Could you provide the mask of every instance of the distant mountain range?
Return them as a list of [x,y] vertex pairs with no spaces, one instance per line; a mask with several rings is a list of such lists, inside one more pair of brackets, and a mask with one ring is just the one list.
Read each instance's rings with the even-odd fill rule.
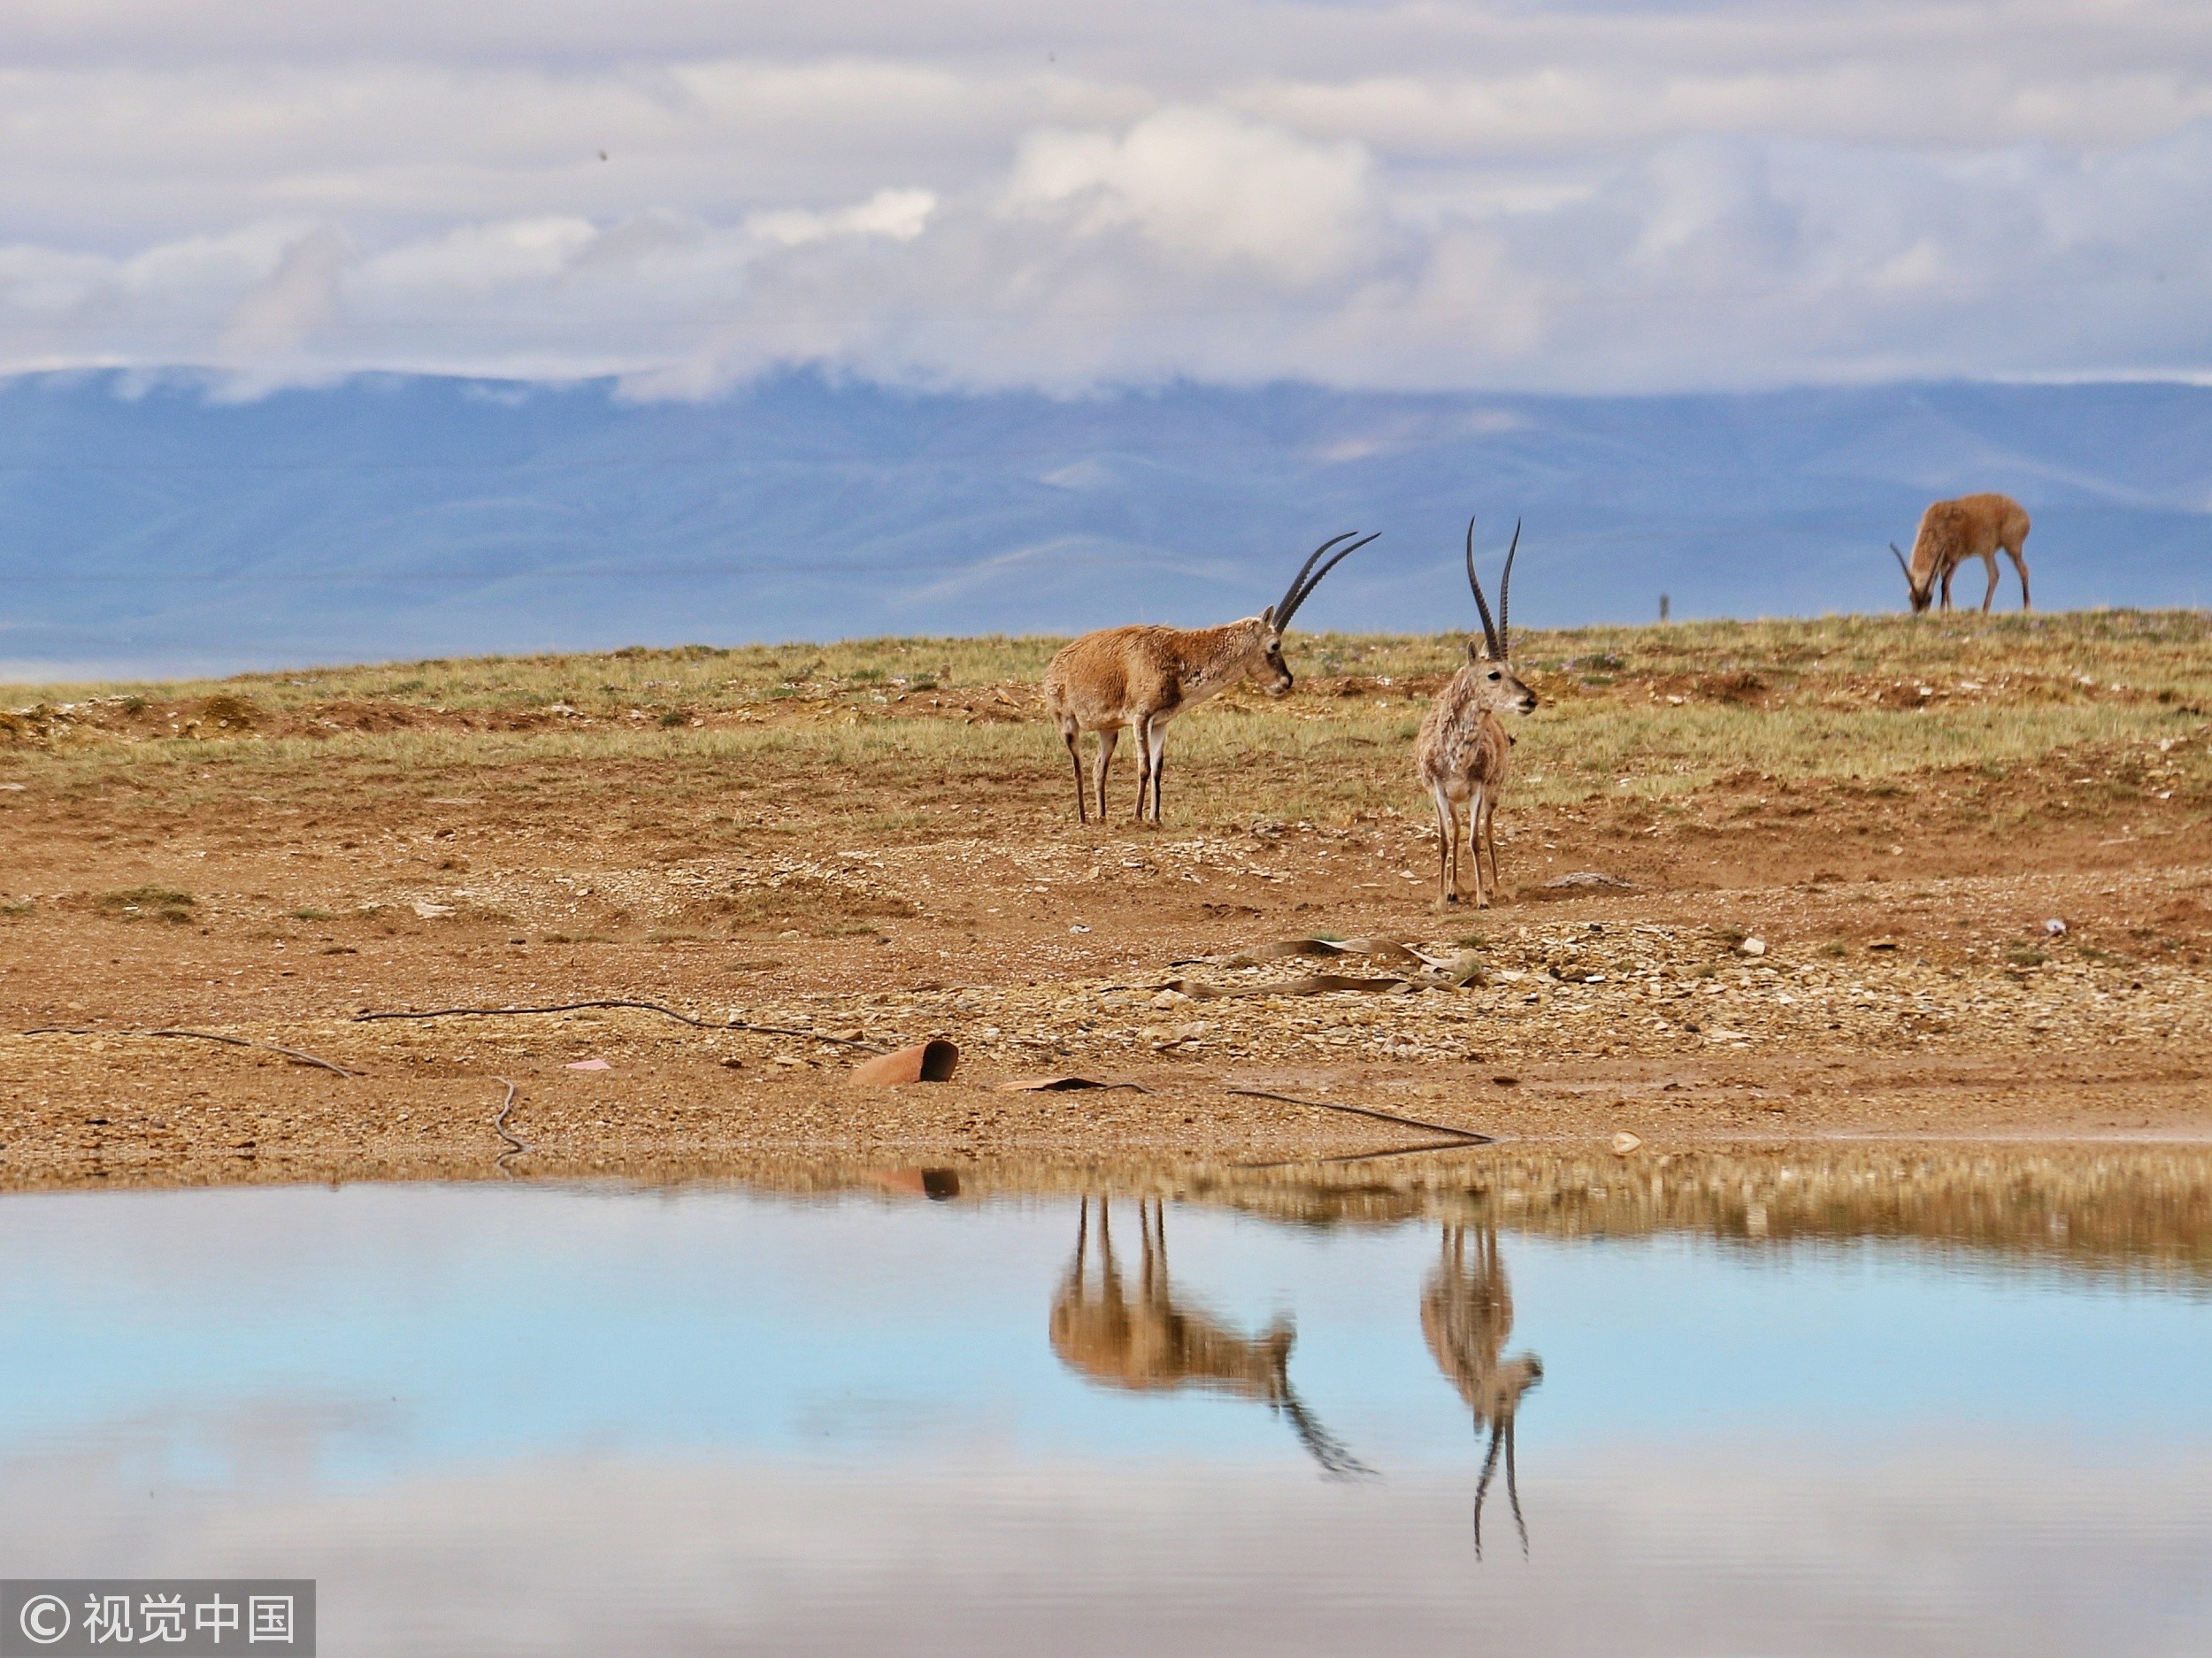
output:
[[1651,618],[1664,591],[1678,618],[1901,609],[1903,586],[1884,543],[1907,544],[1929,498],[1989,487],[2017,495],[2036,519],[2028,548],[2039,608],[2212,603],[2212,388],[2162,384],[1915,385],[1758,395],[1594,399],[1346,393],[1294,384],[1240,390],[1190,386],[1087,398],[918,393],[792,373],[712,403],[625,403],[607,383],[554,386],[384,376],[227,403],[191,380],[75,373],[0,381],[0,676],[212,671],[422,656],[903,633],[1063,631],[1128,619],[1228,620],[1275,598],[1300,555],[1336,530],[1381,529],[1384,538],[1333,576],[1299,620],[1310,627],[1432,629],[1471,624],[1458,551],[1467,514],[1493,569],[1517,515],[1526,520],[1515,611],[1531,624]]

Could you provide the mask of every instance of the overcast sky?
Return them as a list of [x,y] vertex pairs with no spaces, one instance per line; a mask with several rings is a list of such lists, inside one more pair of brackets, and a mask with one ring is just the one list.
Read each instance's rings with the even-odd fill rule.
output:
[[639,395],[707,395],[780,363],[814,363],[893,382],[1072,389],[1180,377],[1241,383],[1285,376],[1363,388],[1659,390],[1932,376],[2212,376],[2212,9],[2202,0],[1497,4],[1138,1],[1081,6],[901,0],[713,4],[710,0],[13,0],[0,18],[0,372],[95,365],[218,366],[241,390],[367,368],[549,377],[618,372]]

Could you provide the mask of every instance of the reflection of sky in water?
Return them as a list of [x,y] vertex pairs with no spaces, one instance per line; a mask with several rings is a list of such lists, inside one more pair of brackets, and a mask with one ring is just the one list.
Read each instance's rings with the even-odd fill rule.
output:
[[[1094,1386],[1054,1357],[1048,1320],[1076,1230],[1072,1203],[803,1202],[706,1189],[662,1194],[474,1186],[0,1198],[0,1554],[22,1573],[315,1576],[329,1654],[524,1654],[1307,1653],[1976,1655],[2204,1653],[2212,1626],[2212,1300],[2195,1288],[2134,1287],[1886,1242],[1754,1249],[1672,1237],[1592,1244],[1503,1233],[1516,1317],[1504,1353],[1540,1353],[1546,1373],[1519,1412],[1520,1484],[1532,1543],[1525,1559],[1496,1490],[1479,1562],[1469,1528],[1480,1442],[1422,1337],[1419,1297],[1438,1254],[1437,1226],[1304,1228],[1171,1205],[1165,1226],[1177,1294],[1246,1332],[1294,1315],[1290,1374],[1309,1409],[1385,1478],[1322,1479],[1284,1420],[1251,1401]],[[1137,1209],[1114,1206],[1116,1253],[1134,1273]]]
[[[170,1476],[220,1480],[239,1463],[242,1411],[276,1435],[288,1423],[322,1477],[376,1481],[448,1465],[575,1449],[623,1456],[1101,1455],[1296,1465],[1302,1455],[1284,1424],[1256,1404],[1190,1393],[1140,1396],[1088,1386],[1060,1366],[1045,1339],[1048,1306],[1074,1240],[1073,1204],[803,1203],[710,1190],[669,1195],[473,1186],[8,1198],[0,1204],[0,1463],[88,1438],[153,1436]],[[2212,1304],[2199,1296],[2062,1277],[1989,1274],[1894,1243],[1749,1251],[1680,1239],[1573,1244],[1506,1232],[1502,1246],[1517,1313],[1508,1350],[1540,1353],[1547,1373],[1520,1417],[1524,1466],[1622,1441],[1787,1433],[1803,1444],[1863,1445],[1873,1435],[2012,1432],[2212,1447]],[[1299,1326],[1290,1373],[1307,1405],[1368,1462],[1396,1473],[1478,1455],[1464,1409],[1423,1344],[1417,1300],[1438,1249],[1434,1225],[1313,1230],[1171,1206],[1167,1238],[1177,1293],[1248,1331],[1286,1311]],[[1136,1213],[1117,1205],[1116,1248],[1134,1273]]]

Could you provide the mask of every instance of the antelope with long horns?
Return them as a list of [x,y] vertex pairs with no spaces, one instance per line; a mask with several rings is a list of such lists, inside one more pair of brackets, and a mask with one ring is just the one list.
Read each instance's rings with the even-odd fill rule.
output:
[[1294,616],[1325,575],[1346,557],[1378,538],[1352,532],[1328,540],[1309,557],[1279,603],[1256,616],[1213,628],[1189,631],[1146,624],[1094,631],[1072,641],[1055,655],[1043,677],[1043,696],[1074,764],[1079,823],[1088,821],[1080,742],[1084,732],[1098,733],[1095,788],[1099,820],[1107,821],[1109,768],[1122,729],[1133,733],[1140,766],[1136,820],[1144,821],[1148,794],[1151,822],[1160,823],[1164,732],[1171,719],[1248,676],[1257,679],[1271,697],[1289,693],[1294,680],[1282,656],[1282,638]]
[[1907,579],[1911,608],[1916,614],[1927,611],[1939,581],[1941,611],[1952,610],[1951,587],[1955,570],[1968,559],[1979,558],[1985,563],[1989,581],[1980,610],[1987,614],[2001,579],[1995,554],[2000,549],[2008,555],[2022,582],[2024,611],[2030,608],[2029,574],[2022,549],[2032,525],[2027,512],[2015,501],[2002,494],[1983,493],[1932,503],[1925,510],[1918,526],[1914,551],[1909,563],[1893,541],[1889,544]]
[[[1517,521],[1500,584],[1500,604],[1494,624],[1474,568],[1471,518],[1466,538],[1466,571],[1484,632],[1484,640],[1467,641],[1467,660],[1437,696],[1420,726],[1416,747],[1416,772],[1436,805],[1440,840],[1440,892],[1443,902],[1456,904],[1463,894],[1459,878],[1460,814],[1465,810],[1477,906],[1486,909],[1499,881],[1493,814],[1509,772],[1512,741],[1501,715],[1526,715],[1537,706],[1536,695],[1513,673],[1509,661],[1509,582],[1520,528]],[[1490,850],[1490,878],[1485,885],[1481,854],[1486,839]]]

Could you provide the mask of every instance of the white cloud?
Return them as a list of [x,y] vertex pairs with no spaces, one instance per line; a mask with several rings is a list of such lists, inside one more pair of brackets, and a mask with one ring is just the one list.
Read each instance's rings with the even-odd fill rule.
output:
[[313,333],[329,325],[338,314],[338,282],[350,251],[345,235],[334,227],[326,226],[312,230],[286,249],[270,276],[247,293],[228,319],[218,349],[227,358],[257,362],[296,353]]
[[804,10],[641,0],[618,16],[580,1],[317,7],[314,18],[260,0],[190,18],[156,0],[35,1],[0,23],[0,366],[211,365],[257,382],[376,367],[530,375],[618,372],[636,395],[702,395],[777,362],[935,383],[1024,384],[1299,376],[1354,385],[1655,388],[1926,374],[2205,373],[2212,357],[2212,40],[2195,0],[2001,0],[1543,10],[1517,4],[1356,8],[1133,4],[1110,11],[847,0]]
[[1350,267],[1376,228],[1367,156],[1356,144],[1317,142],[1216,110],[1174,108],[1154,114],[1123,133],[1048,131],[1031,134],[1021,145],[1004,197],[1011,213],[1058,220],[1069,233],[1083,238],[1131,226],[1167,253],[1206,263],[1237,261],[1259,278],[1304,285]]
[[750,215],[745,229],[764,241],[783,246],[796,246],[841,234],[876,235],[897,242],[910,242],[922,234],[938,202],[933,192],[918,189],[884,189],[864,202],[836,211],[818,212],[791,209]]

